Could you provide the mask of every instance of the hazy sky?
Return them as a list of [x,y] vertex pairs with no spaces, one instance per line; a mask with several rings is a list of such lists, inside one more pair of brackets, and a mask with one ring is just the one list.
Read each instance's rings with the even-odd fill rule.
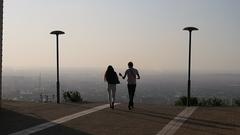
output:
[[193,59],[192,67],[194,71],[215,72],[226,72],[230,73],[235,72],[240,73],[240,0],[5,0],[4,7],[4,43],[3,66],[9,68],[40,68],[44,67],[55,68],[56,64],[56,55],[55,36],[48,34],[53,30],[63,30],[66,34],[60,37],[60,59],[61,67],[73,67],[77,68],[86,67],[106,67],[109,63],[118,68],[125,68],[128,61],[133,61],[140,70],[157,70],[162,72],[169,71],[186,71],[188,59],[188,33],[181,30],[186,26],[194,26],[199,28],[200,30],[193,33],[192,46]]

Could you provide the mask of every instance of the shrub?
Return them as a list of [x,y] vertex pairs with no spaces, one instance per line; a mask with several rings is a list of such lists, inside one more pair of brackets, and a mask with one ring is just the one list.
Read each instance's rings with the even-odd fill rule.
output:
[[200,101],[199,106],[225,106],[228,104],[224,101],[225,100],[220,98],[214,97],[213,97],[206,99],[207,98],[202,98]]
[[[175,100],[175,105],[180,106],[186,106],[187,104],[187,97],[185,96],[180,97],[176,102]],[[195,106],[199,105],[198,104],[198,99],[195,97],[191,97],[190,100],[190,105]]]
[[208,99],[204,98],[200,99],[200,100],[198,105],[201,106],[209,106],[209,102]]
[[213,97],[214,98],[210,98],[209,101],[211,106],[224,106],[225,104],[224,100],[219,98]]
[[80,93],[77,91],[67,91],[63,93],[63,97],[65,101],[78,102],[83,102],[83,100]]
[[237,104],[235,105],[240,106],[240,98],[236,98],[238,99],[234,99],[234,104]]
[[[219,98],[215,97],[207,98],[202,98],[200,99],[195,97],[191,97],[190,100],[190,105],[193,106],[226,106],[227,104],[224,99]],[[186,106],[187,104],[187,97],[183,96],[184,97],[180,97],[175,103],[175,105],[180,106]],[[238,105],[240,106],[240,98],[238,101]],[[237,104],[236,101],[235,103]]]

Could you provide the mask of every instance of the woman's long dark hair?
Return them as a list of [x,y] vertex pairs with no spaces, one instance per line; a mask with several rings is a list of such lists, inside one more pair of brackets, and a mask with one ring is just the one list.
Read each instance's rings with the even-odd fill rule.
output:
[[104,76],[104,80],[107,81],[108,79],[108,77],[109,79],[111,75],[115,73],[113,72],[115,72],[113,67],[110,65],[109,65],[106,71]]

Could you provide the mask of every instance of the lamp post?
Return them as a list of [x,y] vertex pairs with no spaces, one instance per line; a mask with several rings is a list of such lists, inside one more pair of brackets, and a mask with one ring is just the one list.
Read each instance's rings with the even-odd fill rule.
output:
[[60,89],[59,74],[59,35],[64,34],[66,34],[62,31],[52,31],[50,34],[56,35],[56,43],[57,57],[57,80],[56,84],[57,96],[57,102],[59,105],[60,101]]
[[187,106],[190,106],[190,102],[191,90],[191,37],[192,31],[194,31],[198,30],[198,28],[192,27],[185,27],[183,30],[189,31],[189,55],[188,70],[188,81],[187,96]]
[[0,110],[2,106],[2,47],[3,49],[2,45],[3,46],[2,42],[3,32],[2,34],[3,28],[3,0],[0,0]]

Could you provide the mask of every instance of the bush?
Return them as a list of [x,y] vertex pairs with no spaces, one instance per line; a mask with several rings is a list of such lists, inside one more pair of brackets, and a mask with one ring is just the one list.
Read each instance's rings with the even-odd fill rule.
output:
[[203,98],[201,100],[199,106],[226,106],[227,104],[224,99],[219,98],[215,97],[212,97],[207,99]]
[[201,106],[209,106],[210,105],[208,99],[204,98],[200,99],[200,100],[198,105]]
[[236,98],[238,99],[234,99],[234,104],[238,106],[240,106],[240,98]]
[[[187,104],[187,97],[185,96],[180,97],[176,102],[175,100],[175,105],[180,106],[186,106]],[[191,97],[190,100],[190,105],[193,106],[197,106],[198,104],[198,99],[195,97]]]
[[[202,98],[200,99],[195,97],[191,97],[193,98],[190,98],[190,105],[193,106],[226,106],[227,104],[224,99],[219,98],[215,97],[207,98]],[[175,103],[175,105],[180,106],[186,106],[187,104],[187,97],[183,96],[184,97],[180,97]],[[239,107],[240,105],[240,98],[238,101]],[[237,104],[236,101],[235,103]]]
[[218,98],[214,97],[212,98],[207,99],[209,100],[209,105],[212,106],[222,106],[226,105],[223,99]]
[[67,91],[63,93],[63,96],[64,100],[68,102],[68,101],[73,102],[83,102],[83,100],[80,93],[77,91]]

